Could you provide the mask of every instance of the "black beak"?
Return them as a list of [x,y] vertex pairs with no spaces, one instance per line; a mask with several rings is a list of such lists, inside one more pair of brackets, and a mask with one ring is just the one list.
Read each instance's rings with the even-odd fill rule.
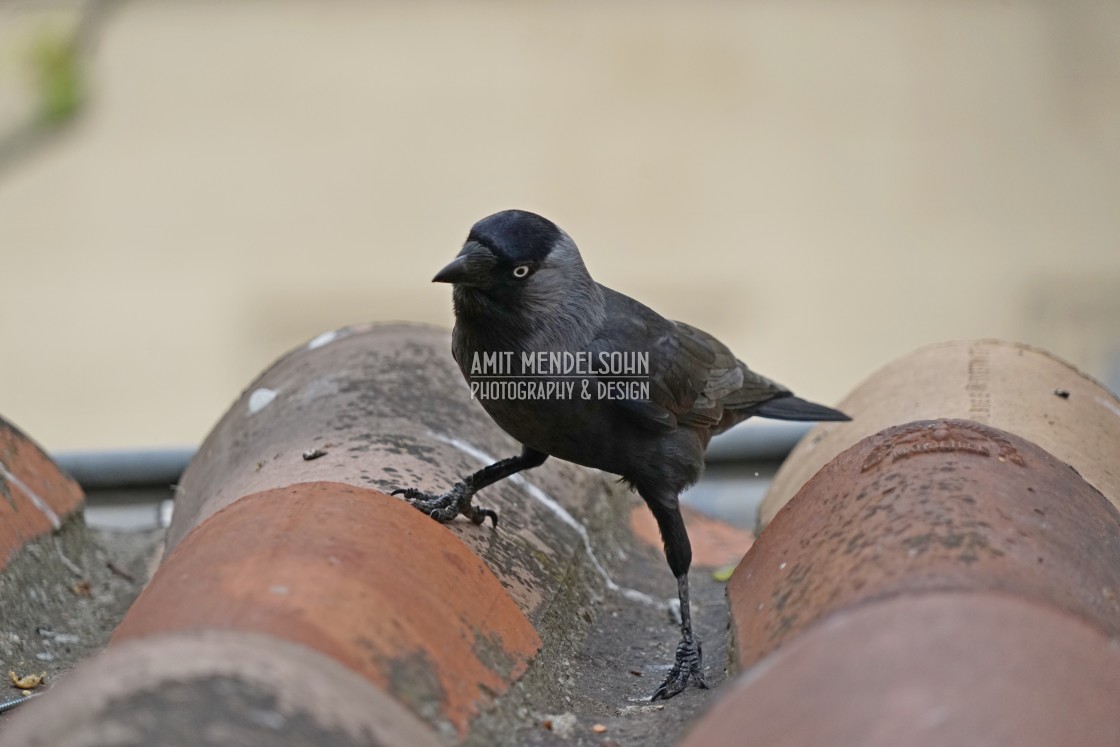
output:
[[432,282],[446,283],[458,283],[467,280],[470,274],[469,261],[467,255],[460,255],[438,272],[434,277]]
[[435,275],[432,282],[459,284],[479,286],[486,284],[486,279],[494,265],[495,259],[490,250],[473,242],[468,242],[457,257]]

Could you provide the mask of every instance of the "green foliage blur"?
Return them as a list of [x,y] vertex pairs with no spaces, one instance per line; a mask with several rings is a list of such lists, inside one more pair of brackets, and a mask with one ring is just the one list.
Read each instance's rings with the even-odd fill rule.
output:
[[59,27],[43,27],[32,42],[28,62],[33,75],[38,97],[38,116],[42,124],[58,125],[72,118],[80,108],[83,100],[83,92],[77,28],[66,29]]

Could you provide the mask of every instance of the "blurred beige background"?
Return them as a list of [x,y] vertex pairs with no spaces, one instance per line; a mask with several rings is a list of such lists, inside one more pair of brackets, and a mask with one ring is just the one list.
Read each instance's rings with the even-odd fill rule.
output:
[[596,279],[718,335],[755,368],[815,400],[835,402],[878,366],[919,346],[944,339],[995,336],[1044,346],[1117,388],[1120,384],[1120,4],[1114,1],[901,3],[868,1],[599,3],[264,1],[228,3],[162,0],[98,6],[82,3],[0,5],[0,138],[19,129],[35,109],[34,81],[24,68],[30,39],[99,11],[83,32],[84,106],[74,124],[0,161],[0,412],[50,449],[196,444],[253,377],[287,349],[330,328],[370,320],[408,319],[451,325],[449,291],[429,278],[455,254],[474,220],[507,206],[536,210],[557,221],[577,240]]

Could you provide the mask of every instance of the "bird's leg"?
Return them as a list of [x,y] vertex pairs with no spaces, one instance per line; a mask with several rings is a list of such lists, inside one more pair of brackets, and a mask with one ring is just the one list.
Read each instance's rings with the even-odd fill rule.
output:
[[649,490],[640,485],[638,489],[657,521],[668,563],[677,580],[681,615],[681,639],[676,650],[675,662],[668,675],[651,697],[652,701],[671,698],[685,689],[690,679],[700,688],[708,689],[703,677],[701,645],[693,635],[689,598],[688,571],[692,558],[690,541],[679,509],[678,493],[659,489]]
[[442,494],[431,494],[412,488],[403,488],[392,491],[392,495],[403,495],[408,502],[441,523],[448,523],[461,513],[478,526],[489,517],[495,527],[499,518],[495,511],[473,505],[472,500],[476,492],[500,480],[524,470],[538,466],[547,459],[547,455],[524,446],[521,455],[501,460],[469,475],[453,485],[450,490]]
[[701,689],[709,689],[702,675],[702,648],[700,642],[694,638],[691,626],[688,581],[687,572],[677,577],[679,598],[681,609],[681,639],[677,647],[675,662],[667,677],[651,697],[651,701],[671,698],[684,690],[690,679]]

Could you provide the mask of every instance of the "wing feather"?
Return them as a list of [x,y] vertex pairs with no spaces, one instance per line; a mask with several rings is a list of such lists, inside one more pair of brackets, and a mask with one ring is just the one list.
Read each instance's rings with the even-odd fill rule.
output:
[[[624,413],[642,425],[658,432],[670,431],[679,426],[707,429],[717,429],[725,420],[725,411],[739,412],[746,411],[788,391],[774,382],[751,371],[724,345],[709,334],[684,323],[669,321],[629,297],[609,291],[607,298],[610,323],[601,335],[590,343],[589,350],[594,357],[601,352],[647,352],[649,361],[649,399],[617,402]],[[649,341],[646,351],[635,351],[635,341]]]

